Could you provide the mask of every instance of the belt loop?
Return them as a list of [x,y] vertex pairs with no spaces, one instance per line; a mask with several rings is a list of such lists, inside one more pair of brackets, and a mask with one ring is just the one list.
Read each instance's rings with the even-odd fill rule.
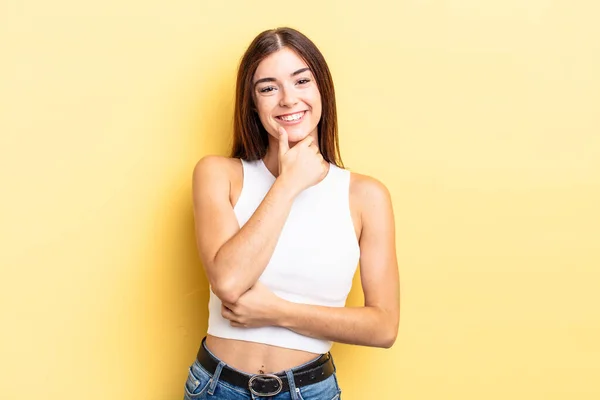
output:
[[301,400],[298,395],[298,393],[295,385],[294,374],[292,370],[286,370],[285,372],[288,382],[291,399],[292,400]]
[[214,392],[219,381],[220,375],[223,368],[226,364],[222,361],[220,361],[211,379],[210,388],[209,386],[208,393],[210,396],[214,395]]
[[329,357],[331,360],[333,366],[334,372],[335,374],[336,372],[336,368],[335,363],[333,357],[329,351]]

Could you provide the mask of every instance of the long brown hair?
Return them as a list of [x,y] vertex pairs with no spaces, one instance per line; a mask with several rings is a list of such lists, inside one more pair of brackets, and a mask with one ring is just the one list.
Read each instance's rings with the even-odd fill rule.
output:
[[325,59],[314,43],[303,34],[291,28],[283,27],[262,32],[252,41],[241,60],[237,75],[234,120],[234,133],[231,157],[243,159],[249,161],[261,159],[266,155],[268,144],[268,134],[254,109],[253,90],[252,80],[258,66],[261,61],[271,54],[285,47],[289,48],[294,51],[306,62],[314,77],[321,96],[322,108],[321,118],[318,125],[318,137],[320,152],[325,160],[343,168],[343,164],[339,149],[336,106],[333,80]]

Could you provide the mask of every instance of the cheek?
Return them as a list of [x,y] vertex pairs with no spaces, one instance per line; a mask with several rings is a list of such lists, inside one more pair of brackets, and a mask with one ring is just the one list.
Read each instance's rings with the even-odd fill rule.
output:
[[259,97],[255,102],[256,108],[260,116],[264,116],[263,115],[267,116],[271,115],[273,108],[277,105],[277,101],[273,95],[268,97]]
[[256,111],[263,126],[269,133],[276,135],[276,127],[275,129],[276,124],[273,119],[272,116],[273,105],[269,102],[264,99],[260,99],[256,104]]
[[321,94],[317,91],[314,96],[313,98],[312,105],[312,110],[314,115],[316,119],[320,120],[320,119],[322,112],[322,103],[320,95]]
[[316,86],[314,86],[313,89],[310,94],[311,102],[314,108],[321,108],[321,96],[320,92]]
[[255,102],[256,111],[258,114],[262,122],[269,114],[270,116],[269,110],[267,106],[264,101],[258,100],[260,101]]

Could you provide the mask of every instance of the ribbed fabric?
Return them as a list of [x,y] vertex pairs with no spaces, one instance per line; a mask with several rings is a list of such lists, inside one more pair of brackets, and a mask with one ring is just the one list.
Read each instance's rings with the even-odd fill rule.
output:
[[[360,250],[356,237],[349,207],[349,194],[350,172],[331,164],[329,172],[322,181],[300,193],[295,199],[272,256],[259,280],[278,296],[291,302],[334,307],[344,307],[359,260]],[[308,337],[280,327],[245,328],[234,328],[221,314],[221,300],[210,290],[208,333],[218,337],[263,343],[276,346],[322,354],[330,350],[332,342]],[[255,211],[276,179],[261,160],[249,162],[242,160],[244,177],[242,191],[234,209],[240,227],[246,223]]]

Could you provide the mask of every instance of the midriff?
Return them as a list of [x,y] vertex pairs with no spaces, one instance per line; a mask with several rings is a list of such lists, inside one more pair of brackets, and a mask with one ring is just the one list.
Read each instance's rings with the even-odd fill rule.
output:
[[272,373],[280,372],[306,363],[320,356],[319,354],[258,343],[231,339],[227,339],[208,335],[206,341],[207,348],[217,357],[231,367],[249,374]]

